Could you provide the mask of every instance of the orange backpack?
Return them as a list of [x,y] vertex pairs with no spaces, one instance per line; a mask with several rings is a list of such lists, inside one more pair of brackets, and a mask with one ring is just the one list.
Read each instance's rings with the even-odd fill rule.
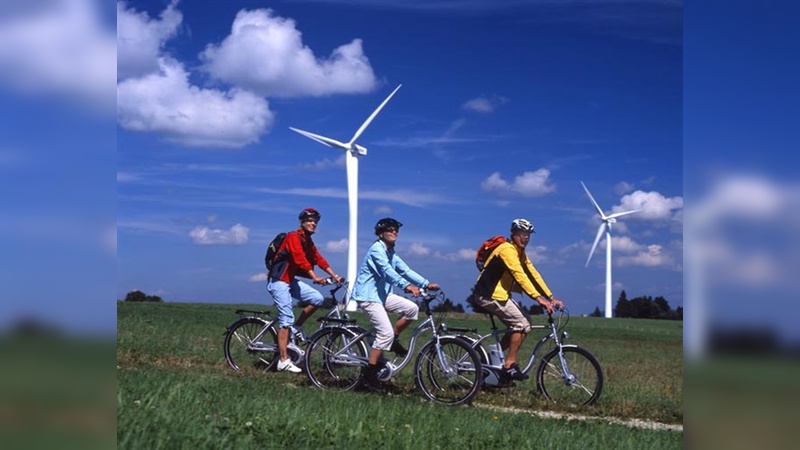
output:
[[495,248],[506,241],[505,237],[501,235],[498,235],[486,240],[478,249],[476,253],[475,259],[476,265],[479,271],[482,271],[485,263]]

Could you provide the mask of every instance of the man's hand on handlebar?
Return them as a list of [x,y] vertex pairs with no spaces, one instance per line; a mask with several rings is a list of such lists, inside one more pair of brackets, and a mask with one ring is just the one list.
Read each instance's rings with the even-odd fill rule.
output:
[[419,296],[420,294],[420,289],[417,287],[413,285],[409,284],[404,290],[405,292],[412,293],[415,298]]
[[424,288],[430,291],[436,291],[440,289],[440,286],[436,283],[430,283]]
[[314,275],[313,282],[314,284],[323,285],[327,285],[332,280],[329,278],[323,278],[315,276]]
[[563,309],[564,306],[562,302],[554,297],[548,301],[545,297],[537,297],[537,300],[542,307],[543,307],[547,314],[551,314],[557,310]]

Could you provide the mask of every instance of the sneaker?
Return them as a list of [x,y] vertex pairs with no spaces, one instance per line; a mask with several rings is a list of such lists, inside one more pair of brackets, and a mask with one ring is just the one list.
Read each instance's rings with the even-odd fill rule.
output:
[[302,328],[298,328],[297,326],[292,326],[291,329],[291,333],[297,340],[301,342],[305,342],[307,341],[307,337]]
[[390,351],[394,352],[397,356],[404,357],[408,354],[408,350],[400,343],[398,336],[395,336],[394,340],[390,349]]
[[378,379],[378,373],[382,366],[376,366],[368,365],[361,368],[361,373],[363,380],[363,385],[368,391],[377,392],[382,392],[384,386],[382,382]]
[[511,380],[516,380],[521,381],[526,380],[530,377],[523,373],[520,369],[516,363],[514,363],[508,368],[503,368],[502,374],[506,379]]
[[301,373],[303,369],[301,369],[294,364],[290,358],[286,360],[279,360],[277,367],[277,371],[284,371],[294,373]]

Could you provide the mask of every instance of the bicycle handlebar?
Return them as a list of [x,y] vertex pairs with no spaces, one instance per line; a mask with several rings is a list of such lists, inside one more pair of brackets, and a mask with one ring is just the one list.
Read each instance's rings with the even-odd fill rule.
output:
[[338,289],[342,287],[346,282],[346,281],[343,277],[342,282],[338,283],[333,277],[326,277],[328,278],[324,278],[322,282],[313,282],[316,284],[322,285],[324,286],[333,284],[336,285],[336,289]]

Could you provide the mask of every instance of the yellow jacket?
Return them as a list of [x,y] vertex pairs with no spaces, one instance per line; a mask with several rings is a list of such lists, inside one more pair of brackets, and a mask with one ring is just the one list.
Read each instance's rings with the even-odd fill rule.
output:
[[477,280],[474,290],[474,295],[486,298],[491,298],[498,301],[505,301],[511,298],[512,292],[520,293],[524,292],[533,299],[542,296],[549,299],[553,295],[539,273],[527,257],[524,249],[518,248],[511,242],[506,242],[501,244],[494,250],[486,261],[483,270]]

